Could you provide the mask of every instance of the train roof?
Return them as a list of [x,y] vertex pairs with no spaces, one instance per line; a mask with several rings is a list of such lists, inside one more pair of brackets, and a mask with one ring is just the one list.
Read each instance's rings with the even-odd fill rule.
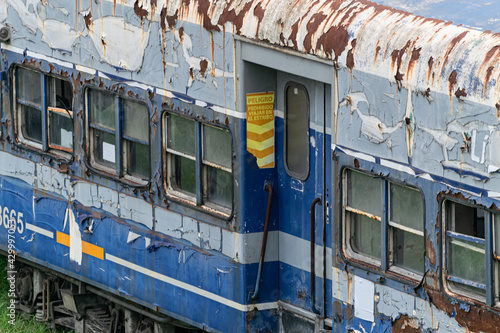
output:
[[[320,58],[334,61],[341,67],[370,73],[387,78],[397,84],[414,91],[440,92],[459,99],[473,101],[499,108],[500,89],[495,86],[500,77],[499,63],[500,57],[500,35],[494,7],[498,0],[465,5],[464,1],[434,0],[382,0],[378,3],[362,0],[234,0],[230,1],[202,0],[167,1],[163,17],[163,26],[181,20],[195,22],[210,30],[222,31],[230,22],[234,33],[255,40],[313,55]],[[472,6],[474,10],[467,10],[468,6]],[[416,14],[406,11],[414,9]],[[495,28],[494,32],[484,29]]]

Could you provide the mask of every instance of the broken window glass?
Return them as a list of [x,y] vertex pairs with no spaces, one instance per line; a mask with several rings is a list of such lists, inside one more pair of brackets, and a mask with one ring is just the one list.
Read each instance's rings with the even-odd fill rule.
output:
[[[31,144],[40,149],[53,152],[62,151],[72,153],[73,149],[73,125],[72,106],[73,92],[69,81],[46,75],[42,73],[24,68],[16,68],[16,98],[19,122],[18,126],[21,137],[21,142],[29,145]],[[42,105],[42,96],[44,96],[46,101]]]
[[449,284],[455,291],[485,295],[486,260],[485,257],[485,220],[486,212],[479,208],[472,206],[465,205],[447,200],[445,208],[446,218],[446,259],[447,277]]

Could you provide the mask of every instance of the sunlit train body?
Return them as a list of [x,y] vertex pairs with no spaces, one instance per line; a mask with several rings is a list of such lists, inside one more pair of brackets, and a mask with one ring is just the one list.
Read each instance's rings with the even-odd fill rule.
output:
[[[315,332],[500,332],[500,225],[497,220],[500,204],[500,130],[499,46],[494,8],[496,1],[476,5],[467,12],[455,2],[408,2],[405,7],[422,15],[388,7],[396,1],[324,1],[98,0],[0,0],[1,78],[0,206],[1,210],[0,247],[9,258],[9,274],[15,274],[18,310],[37,314],[39,319],[80,332]],[[447,7],[450,18],[434,17]]]

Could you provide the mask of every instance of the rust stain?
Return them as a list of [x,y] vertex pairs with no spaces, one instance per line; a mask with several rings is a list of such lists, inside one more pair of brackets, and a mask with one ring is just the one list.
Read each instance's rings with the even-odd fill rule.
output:
[[348,52],[346,62],[347,67],[351,69],[353,69],[354,65],[354,53],[356,45],[356,39],[353,39],[351,43],[351,48]]
[[395,333],[405,332],[406,333],[420,333],[421,331],[420,326],[420,322],[415,318],[411,318],[407,315],[401,314],[397,319],[392,322],[392,332]]
[[134,4],[134,11],[137,16],[140,17],[141,21],[148,16],[148,12],[147,10],[142,7],[144,6],[139,6],[139,0],[135,0],[137,1]]
[[375,66],[378,57],[380,53],[381,48],[379,44],[379,41],[377,41],[377,45],[375,51],[374,60],[373,64],[374,63]]
[[[237,15],[236,10],[230,6],[226,6],[223,12],[219,18],[218,24],[223,26],[226,23],[230,22],[234,25],[237,34],[240,34],[245,20],[246,15],[248,14],[253,3],[249,1],[243,7]],[[257,14],[260,12],[257,10]]]
[[306,35],[303,43],[305,51],[308,53],[310,53],[312,49],[312,39],[313,35],[317,32],[319,26],[327,17],[325,14],[321,13],[314,13],[306,26],[307,30],[307,35]]
[[483,97],[485,97],[489,81],[491,79],[492,73],[495,67],[491,66],[487,69],[486,73],[483,90]]
[[467,95],[466,91],[465,93],[465,88],[460,89],[459,87],[455,93],[455,95],[457,99],[461,99],[462,97],[466,97]]
[[429,260],[429,263],[434,266],[437,264],[437,258],[435,249],[432,242],[429,238],[426,238],[426,242],[425,240],[426,246],[426,256]]
[[458,35],[454,38],[452,40],[449,44],[449,45],[444,56],[443,57],[444,60],[442,65],[441,68],[441,70],[442,74],[444,70],[448,60],[449,56],[454,49],[457,44],[470,32],[468,31],[464,31]]
[[[460,325],[466,329],[466,332],[500,332],[500,328],[498,325],[498,314],[485,308],[478,302],[472,299],[464,298],[470,305],[471,303],[469,311],[464,310],[460,308],[460,302],[457,302],[443,295],[443,293],[439,290],[427,290],[427,294],[429,295],[430,302],[436,306],[439,309],[445,312],[450,317],[455,314],[454,318]],[[456,295],[452,296],[461,297]]]
[[[349,39],[349,34],[346,28],[340,24],[336,26],[332,27],[325,33],[319,37],[317,43],[316,48],[319,49],[323,48],[323,49],[328,56],[338,60],[338,58],[347,47]],[[294,37],[294,44],[297,44]],[[295,32],[295,36],[296,38],[296,31]]]
[[212,31],[214,30],[218,32],[220,32],[220,28],[216,25],[212,24],[211,19],[209,15],[211,4],[209,0],[198,0],[198,13],[202,19],[202,23],[204,28],[208,31]]
[[206,75],[206,71],[208,67],[208,61],[205,59],[204,59],[200,61],[200,73],[204,78]]
[[495,106],[497,110],[497,120],[499,120],[500,118],[500,103],[496,103]]
[[431,77],[434,61],[433,57],[431,56],[428,61],[428,66],[427,77],[427,81],[429,82]]
[[454,70],[453,70],[449,77],[448,81],[449,83],[448,88],[449,86],[449,96],[451,97],[454,85],[458,84],[457,83],[457,72]]
[[86,26],[89,31],[92,31],[93,24],[92,17],[92,12],[89,12],[88,14],[83,17]]

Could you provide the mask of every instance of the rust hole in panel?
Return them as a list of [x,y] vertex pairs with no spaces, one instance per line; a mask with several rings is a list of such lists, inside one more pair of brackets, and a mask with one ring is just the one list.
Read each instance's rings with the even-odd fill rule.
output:
[[497,110],[497,119],[500,119],[500,103],[496,103],[495,106]]

